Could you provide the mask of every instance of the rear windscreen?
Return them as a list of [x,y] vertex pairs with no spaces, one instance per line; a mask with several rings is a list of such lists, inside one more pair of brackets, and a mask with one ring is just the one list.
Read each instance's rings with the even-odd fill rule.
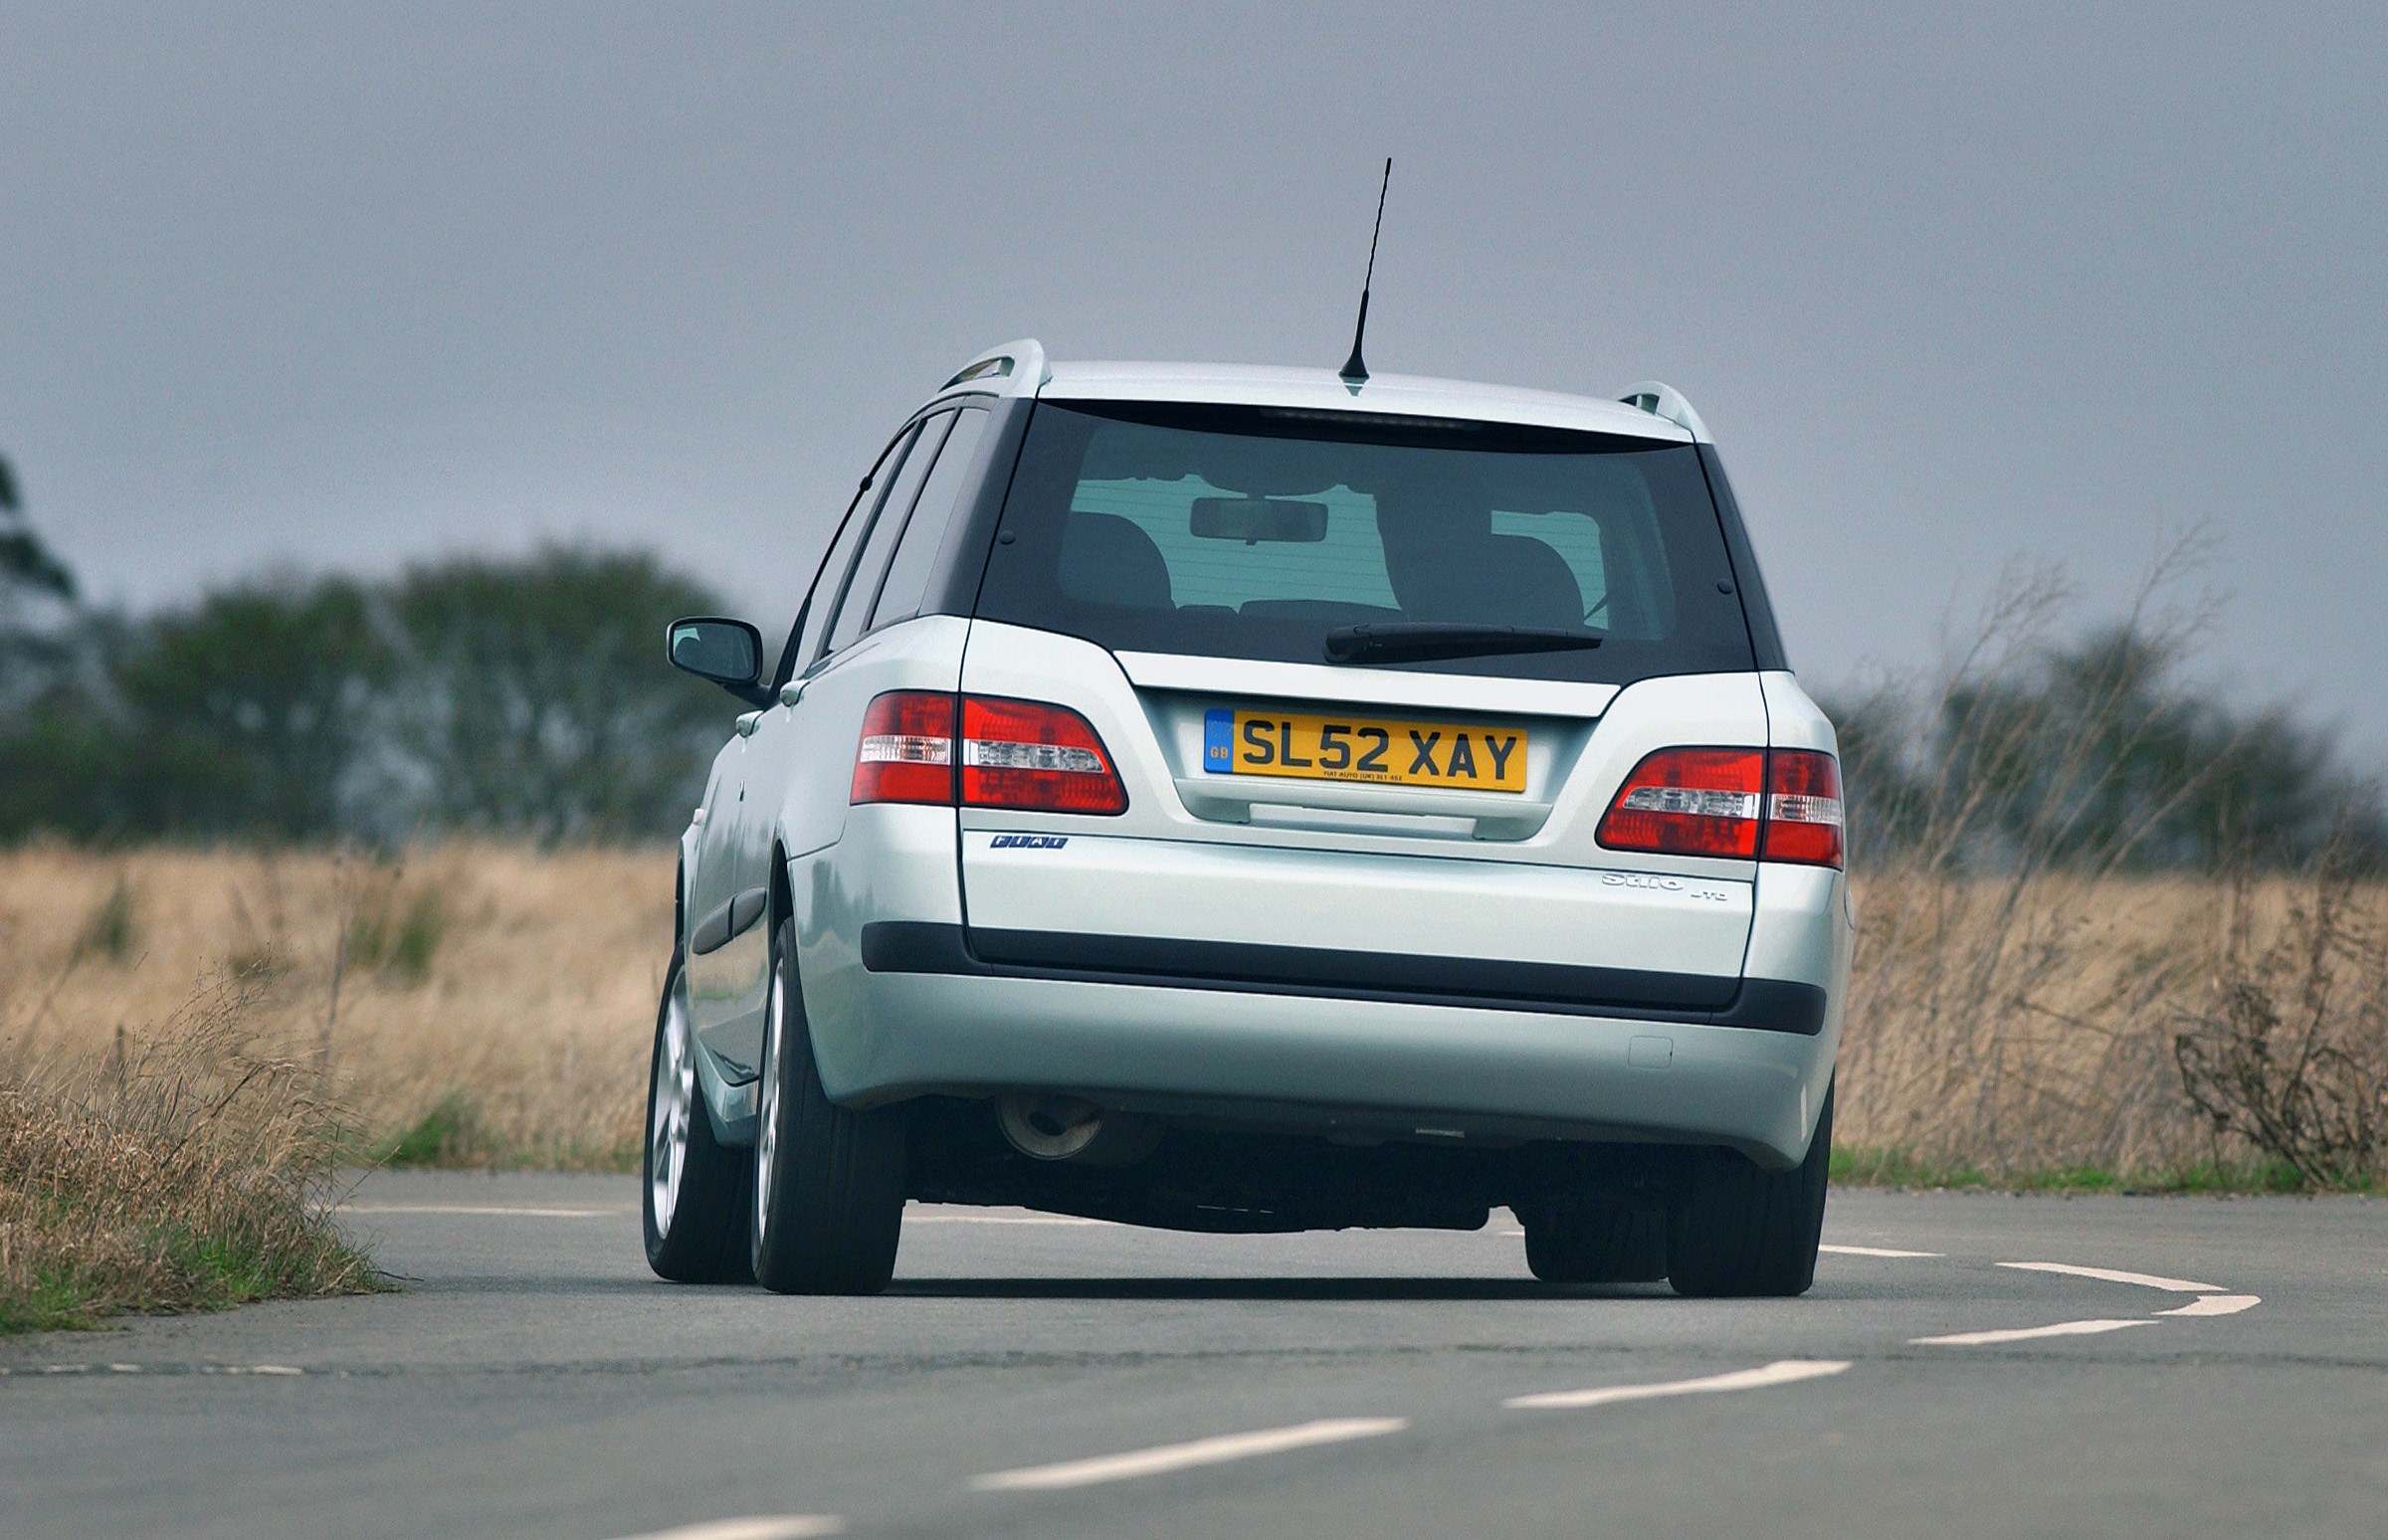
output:
[[1340,626],[1407,621],[1535,628],[1598,636],[1597,649],[1391,664],[1402,669],[1620,683],[1656,674],[1749,670],[1755,666],[1714,505],[1694,447],[1498,425],[1268,409],[1078,403],[1036,407],[976,610],[980,617],[1079,636],[1113,650],[1322,663],[1326,634]]

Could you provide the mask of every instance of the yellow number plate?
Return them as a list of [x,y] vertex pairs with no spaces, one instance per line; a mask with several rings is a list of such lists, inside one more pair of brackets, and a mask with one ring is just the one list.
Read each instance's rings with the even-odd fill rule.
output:
[[1521,729],[1344,716],[1270,713],[1220,708],[1205,712],[1204,769],[1213,774],[1250,774],[1518,793],[1525,791],[1527,735]]

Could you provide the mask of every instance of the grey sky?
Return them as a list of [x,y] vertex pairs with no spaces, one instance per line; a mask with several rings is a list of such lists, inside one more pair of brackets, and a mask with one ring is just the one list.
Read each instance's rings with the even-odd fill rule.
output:
[[1034,333],[1056,354],[1335,364],[1346,347],[1380,156],[1397,158],[1367,353],[1375,367],[1591,392],[1653,375],[1684,388],[1719,434],[1804,674],[1928,656],[1945,612],[2018,552],[2065,561],[2093,595],[2118,604],[2166,534],[2203,520],[2222,540],[2207,577],[2233,597],[2209,666],[2252,695],[2303,695],[2369,753],[2388,751],[2388,633],[2377,598],[2388,549],[2388,12],[2375,6],[1797,9],[1413,7],[101,7],[0,1],[0,434],[35,515],[100,597],[147,604],[267,565],[385,568],[420,555],[583,535],[656,544],[771,616],[789,610],[846,491],[897,418],[978,345]]

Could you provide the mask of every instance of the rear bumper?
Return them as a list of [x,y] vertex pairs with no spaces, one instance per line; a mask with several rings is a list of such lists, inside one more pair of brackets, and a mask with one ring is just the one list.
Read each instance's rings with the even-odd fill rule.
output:
[[828,1094],[845,1105],[878,1105],[926,1094],[982,1095],[1012,1089],[1069,1091],[1113,1107],[1388,1137],[1542,1138],[1729,1145],[1776,1169],[1801,1159],[1833,1070],[1851,935],[1841,872],[1771,866],[1760,870],[1744,980],[1652,971],[977,928],[963,931],[948,811],[873,807],[839,845],[791,864],[801,974],[816,1057]]
[[815,1047],[827,1090],[841,1103],[878,1104],[926,1093],[984,1094],[1011,1088],[1068,1090],[1119,1108],[1228,1117],[1261,1125],[1394,1136],[1530,1137],[1730,1145],[1775,1168],[1802,1157],[1831,1071],[1834,1031],[1806,1034],[1681,1020],[1661,1021],[1496,1007],[1033,976],[995,966],[968,972],[875,972],[857,954],[850,965],[807,977]]

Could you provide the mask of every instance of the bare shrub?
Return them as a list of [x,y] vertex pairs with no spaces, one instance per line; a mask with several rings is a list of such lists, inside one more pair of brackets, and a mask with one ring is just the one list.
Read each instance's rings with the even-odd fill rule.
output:
[[2326,863],[2288,895],[2286,918],[2263,937],[2257,898],[2244,880],[2234,885],[2226,941],[2194,1005],[2175,1017],[2174,1056],[2188,1099],[2220,1135],[2235,1137],[2288,1166],[2308,1186],[2335,1185],[2379,1177],[2388,1148],[2388,932],[2375,893],[2366,894],[2334,864]]
[[254,996],[236,980],[220,976],[149,1032],[115,1035],[111,1053],[99,1059],[50,1053],[29,1033],[11,1039],[0,1089],[0,1331],[89,1325],[113,1312],[205,1308],[267,1297],[357,1291],[374,1285],[368,1260],[343,1240],[331,1222],[333,1170],[344,1139],[336,1116],[312,1096],[312,1075],[296,1060],[260,1049]]

